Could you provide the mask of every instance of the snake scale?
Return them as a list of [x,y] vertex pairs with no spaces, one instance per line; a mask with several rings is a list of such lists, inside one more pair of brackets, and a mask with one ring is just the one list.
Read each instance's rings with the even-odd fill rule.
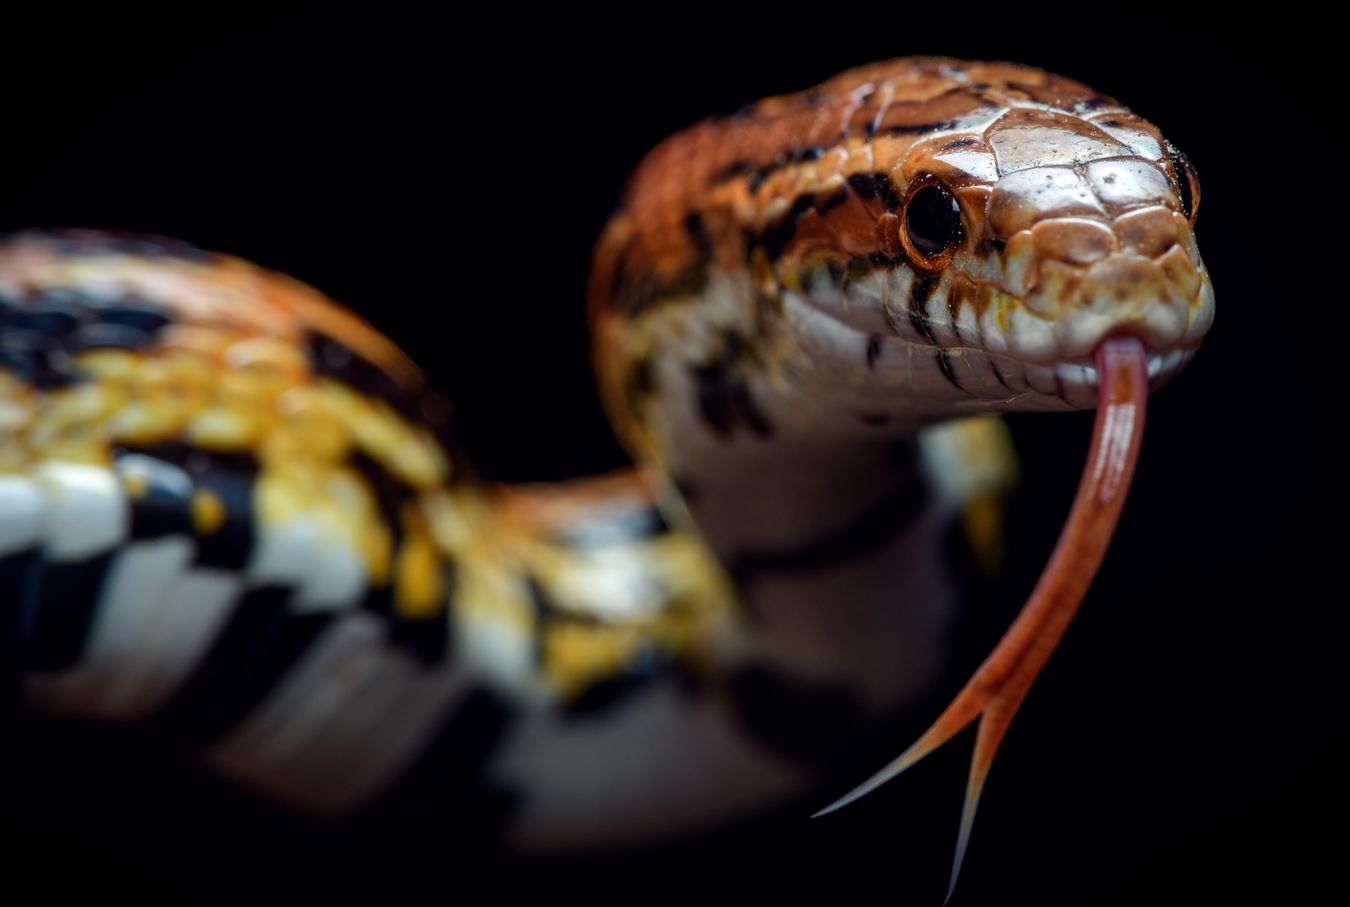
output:
[[643,160],[597,247],[588,298],[603,397],[639,471],[541,488],[498,488],[477,481],[446,431],[450,410],[394,345],[314,290],[236,259],[155,238],[76,232],[12,235],[0,249],[0,574],[15,695],[35,715],[145,725],[181,743],[220,777],[312,815],[349,817],[453,756],[458,809],[518,848],[551,851],[665,839],[754,811],[803,789],[845,751],[933,686],[959,602],[946,541],[955,526],[980,561],[998,560],[1000,497],[1015,472],[1007,437],[990,412],[1070,410],[1094,406],[1105,338],[1133,336],[1151,389],[1188,363],[1213,317],[1213,292],[1191,234],[1200,198],[1194,168],[1151,124],[1081,84],[1026,67],[916,57],[853,70],[807,92],[767,100],[674,135]]

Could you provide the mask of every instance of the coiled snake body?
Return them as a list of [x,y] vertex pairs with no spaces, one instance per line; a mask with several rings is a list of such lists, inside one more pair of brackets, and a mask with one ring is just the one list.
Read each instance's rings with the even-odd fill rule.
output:
[[589,297],[603,397],[640,470],[548,488],[490,488],[476,481],[445,435],[448,408],[392,343],[311,289],[235,259],[160,240],[80,232],[14,235],[0,247],[0,582],[16,692],[26,710],[57,716],[148,725],[184,743],[220,775],[313,815],[350,816],[454,751],[463,815],[490,816],[514,845],[564,849],[658,839],[755,809],[800,789],[838,753],[933,685],[958,601],[943,550],[947,527],[957,520],[980,558],[997,559],[999,497],[1014,467],[1002,426],[979,413],[1094,406],[1106,337],[1136,337],[1152,388],[1188,362],[1213,317],[1213,293],[1191,234],[1200,192],[1193,169],[1152,125],[1078,83],[1022,66],[921,58],[854,69],[811,91],[764,101],[673,136],[644,159],[596,250]]

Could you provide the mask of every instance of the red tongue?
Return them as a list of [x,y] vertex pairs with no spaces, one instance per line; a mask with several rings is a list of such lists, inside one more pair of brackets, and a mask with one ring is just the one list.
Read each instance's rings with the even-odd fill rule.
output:
[[947,898],[954,887],[966,849],[980,793],[1000,743],[1025,695],[1058,645],[1102,561],[1127,495],[1141,445],[1148,383],[1143,344],[1130,336],[1105,339],[1095,351],[1099,381],[1098,405],[1089,455],[1072,508],[1050,559],[1026,604],[991,654],[936,721],[911,747],[869,780],[816,815],[824,815],[858,799],[899,774],[979,719],[977,739],[971,764],[956,853]]

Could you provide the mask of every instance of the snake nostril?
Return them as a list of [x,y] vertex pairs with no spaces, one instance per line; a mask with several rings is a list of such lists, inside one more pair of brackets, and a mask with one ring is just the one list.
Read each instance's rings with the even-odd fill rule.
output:
[[1155,258],[1165,253],[1181,239],[1180,223],[1186,222],[1180,215],[1164,207],[1156,206],[1128,213],[1116,219],[1113,228],[1121,249],[1146,258]]
[[1105,258],[1117,249],[1116,236],[1109,227],[1094,221],[1082,219],[1055,219],[1038,223],[1032,230],[1033,242],[1040,258],[1078,265],[1086,265]]
[[1157,263],[1170,283],[1180,291],[1184,298],[1191,300],[1196,298],[1203,286],[1200,274],[1186,251],[1179,245],[1173,247],[1157,259]]

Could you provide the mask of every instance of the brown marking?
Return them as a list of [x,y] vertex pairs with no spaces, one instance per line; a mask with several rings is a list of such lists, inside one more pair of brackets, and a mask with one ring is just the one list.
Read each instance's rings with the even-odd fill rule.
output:
[[[883,196],[859,194],[856,175],[890,179],[896,196],[906,189],[900,170],[916,143],[930,141],[932,130],[1029,103],[1053,105],[1059,112],[1046,112],[1058,127],[1095,132],[1098,142],[1117,142],[1109,134],[1078,119],[1076,113],[1094,108],[1098,94],[1071,80],[1013,64],[977,64],[942,58],[907,58],[865,66],[842,74],[810,91],[762,100],[739,115],[703,121],[660,144],[637,168],[624,194],[623,205],[598,243],[589,295],[593,316],[603,306],[630,313],[696,285],[689,272],[712,267],[727,270],[743,268],[751,253],[744,237],[772,236],[771,267],[809,252],[837,252],[840,260],[890,252],[890,231],[875,223],[890,207]],[[787,225],[783,214],[808,195],[814,199],[811,213],[801,208]],[[964,140],[983,143],[977,134],[942,139],[951,148]],[[685,228],[692,216],[703,226],[698,234]]]

